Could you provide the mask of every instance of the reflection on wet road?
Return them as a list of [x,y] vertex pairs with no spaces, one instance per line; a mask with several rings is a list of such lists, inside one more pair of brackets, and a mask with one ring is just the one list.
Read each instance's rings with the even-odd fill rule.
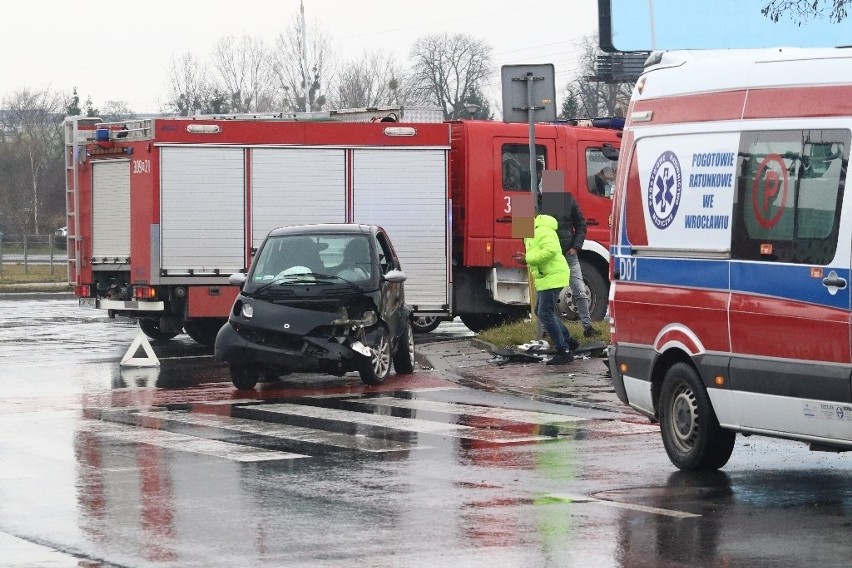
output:
[[847,536],[852,497],[843,456],[809,453],[801,444],[743,438],[726,471],[691,475],[675,472],[662,451],[657,426],[621,414],[542,403],[462,387],[435,370],[390,378],[383,386],[365,386],[355,373],[341,377],[293,374],[246,392],[233,389],[226,368],[186,337],[153,346],[161,365],[153,369],[123,369],[117,364],[137,332],[136,324],[77,309],[73,301],[0,301],[0,566],[199,566],[577,566],[845,565],[851,550]]

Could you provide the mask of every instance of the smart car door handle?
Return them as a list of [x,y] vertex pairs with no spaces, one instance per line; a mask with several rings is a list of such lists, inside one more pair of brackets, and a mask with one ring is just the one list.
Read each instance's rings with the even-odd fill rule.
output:
[[586,221],[587,225],[594,225],[596,226],[600,224],[596,219],[592,218],[588,218]]

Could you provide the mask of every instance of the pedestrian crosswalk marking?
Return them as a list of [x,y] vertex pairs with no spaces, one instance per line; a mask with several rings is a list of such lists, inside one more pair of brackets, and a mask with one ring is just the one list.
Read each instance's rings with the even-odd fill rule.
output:
[[448,413],[540,425],[571,424],[584,429],[613,434],[657,433],[660,426],[650,423],[637,424],[614,420],[591,419],[559,414],[458,403],[433,401],[424,399],[410,399],[391,397],[376,397],[374,398],[354,398],[344,399],[348,402],[366,405]]
[[353,402],[366,405],[384,406],[398,408],[459,414],[541,425],[578,422],[584,420],[579,417],[534,411],[530,411],[469,404],[440,402],[421,399],[406,399],[390,397],[378,397],[374,398],[357,398],[347,399],[347,402]]
[[267,404],[251,407],[252,409],[267,412],[321,419],[334,420],[411,432],[485,441],[493,443],[515,443],[548,440],[553,438],[549,436],[521,434],[496,430],[486,430],[471,426],[426,420],[365,413],[346,410],[282,403],[280,404]]
[[641,512],[683,519],[690,518],[701,517],[702,515],[688,512],[648,506],[637,504],[604,500],[584,495],[560,494],[550,494],[545,496],[549,499],[571,503],[591,503],[621,509],[631,510]]
[[[422,388],[409,388],[405,389],[405,393],[424,393],[435,392],[458,391],[464,388],[456,385],[454,386],[424,387]],[[305,399],[340,399],[342,395],[339,393],[328,393],[326,394],[312,394],[304,396]]]
[[377,453],[411,450],[428,447],[412,444],[358,435],[343,434],[310,428],[247,419],[224,417],[216,415],[192,414],[185,411],[155,411],[153,412],[140,412],[136,416],[168,420],[196,426],[203,426],[288,440]]
[[97,420],[84,420],[80,425],[80,430],[91,432],[103,437],[129,443],[141,443],[161,447],[166,449],[184,451],[229,459],[238,462],[253,462],[294,459],[310,457],[306,455],[259,448],[233,443],[195,437],[162,430],[147,428],[142,429],[132,426],[111,422],[104,422]]

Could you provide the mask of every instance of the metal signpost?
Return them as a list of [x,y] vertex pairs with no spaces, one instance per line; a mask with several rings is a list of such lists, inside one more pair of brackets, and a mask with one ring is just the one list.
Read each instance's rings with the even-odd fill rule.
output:
[[536,121],[551,122],[556,120],[554,68],[553,64],[536,64],[534,65],[510,65],[502,66],[501,71],[503,111],[503,121],[509,123],[513,122],[520,123],[527,122],[529,127],[529,166],[531,195],[535,195],[537,180],[535,174],[535,130],[534,125]]
[[[535,199],[538,181],[536,176],[535,121],[556,121],[554,66],[550,64],[538,64],[536,65],[510,65],[502,66],[501,73],[503,112],[503,121],[507,123],[528,123],[529,133],[529,162],[530,196]],[[532,277],[528,270],[531,317],[535,322],[535,291]]]

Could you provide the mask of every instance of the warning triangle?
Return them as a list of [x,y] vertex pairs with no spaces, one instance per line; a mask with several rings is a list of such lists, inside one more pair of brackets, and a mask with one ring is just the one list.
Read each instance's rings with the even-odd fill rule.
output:
[[[138,367],[151,367],[160,365],[159,361],[154,352],[150,344],[146,335],[140,330],[122,359],[120,363],[121,366]],[[140,347],[144,350],[145,357],[135,357]]]

